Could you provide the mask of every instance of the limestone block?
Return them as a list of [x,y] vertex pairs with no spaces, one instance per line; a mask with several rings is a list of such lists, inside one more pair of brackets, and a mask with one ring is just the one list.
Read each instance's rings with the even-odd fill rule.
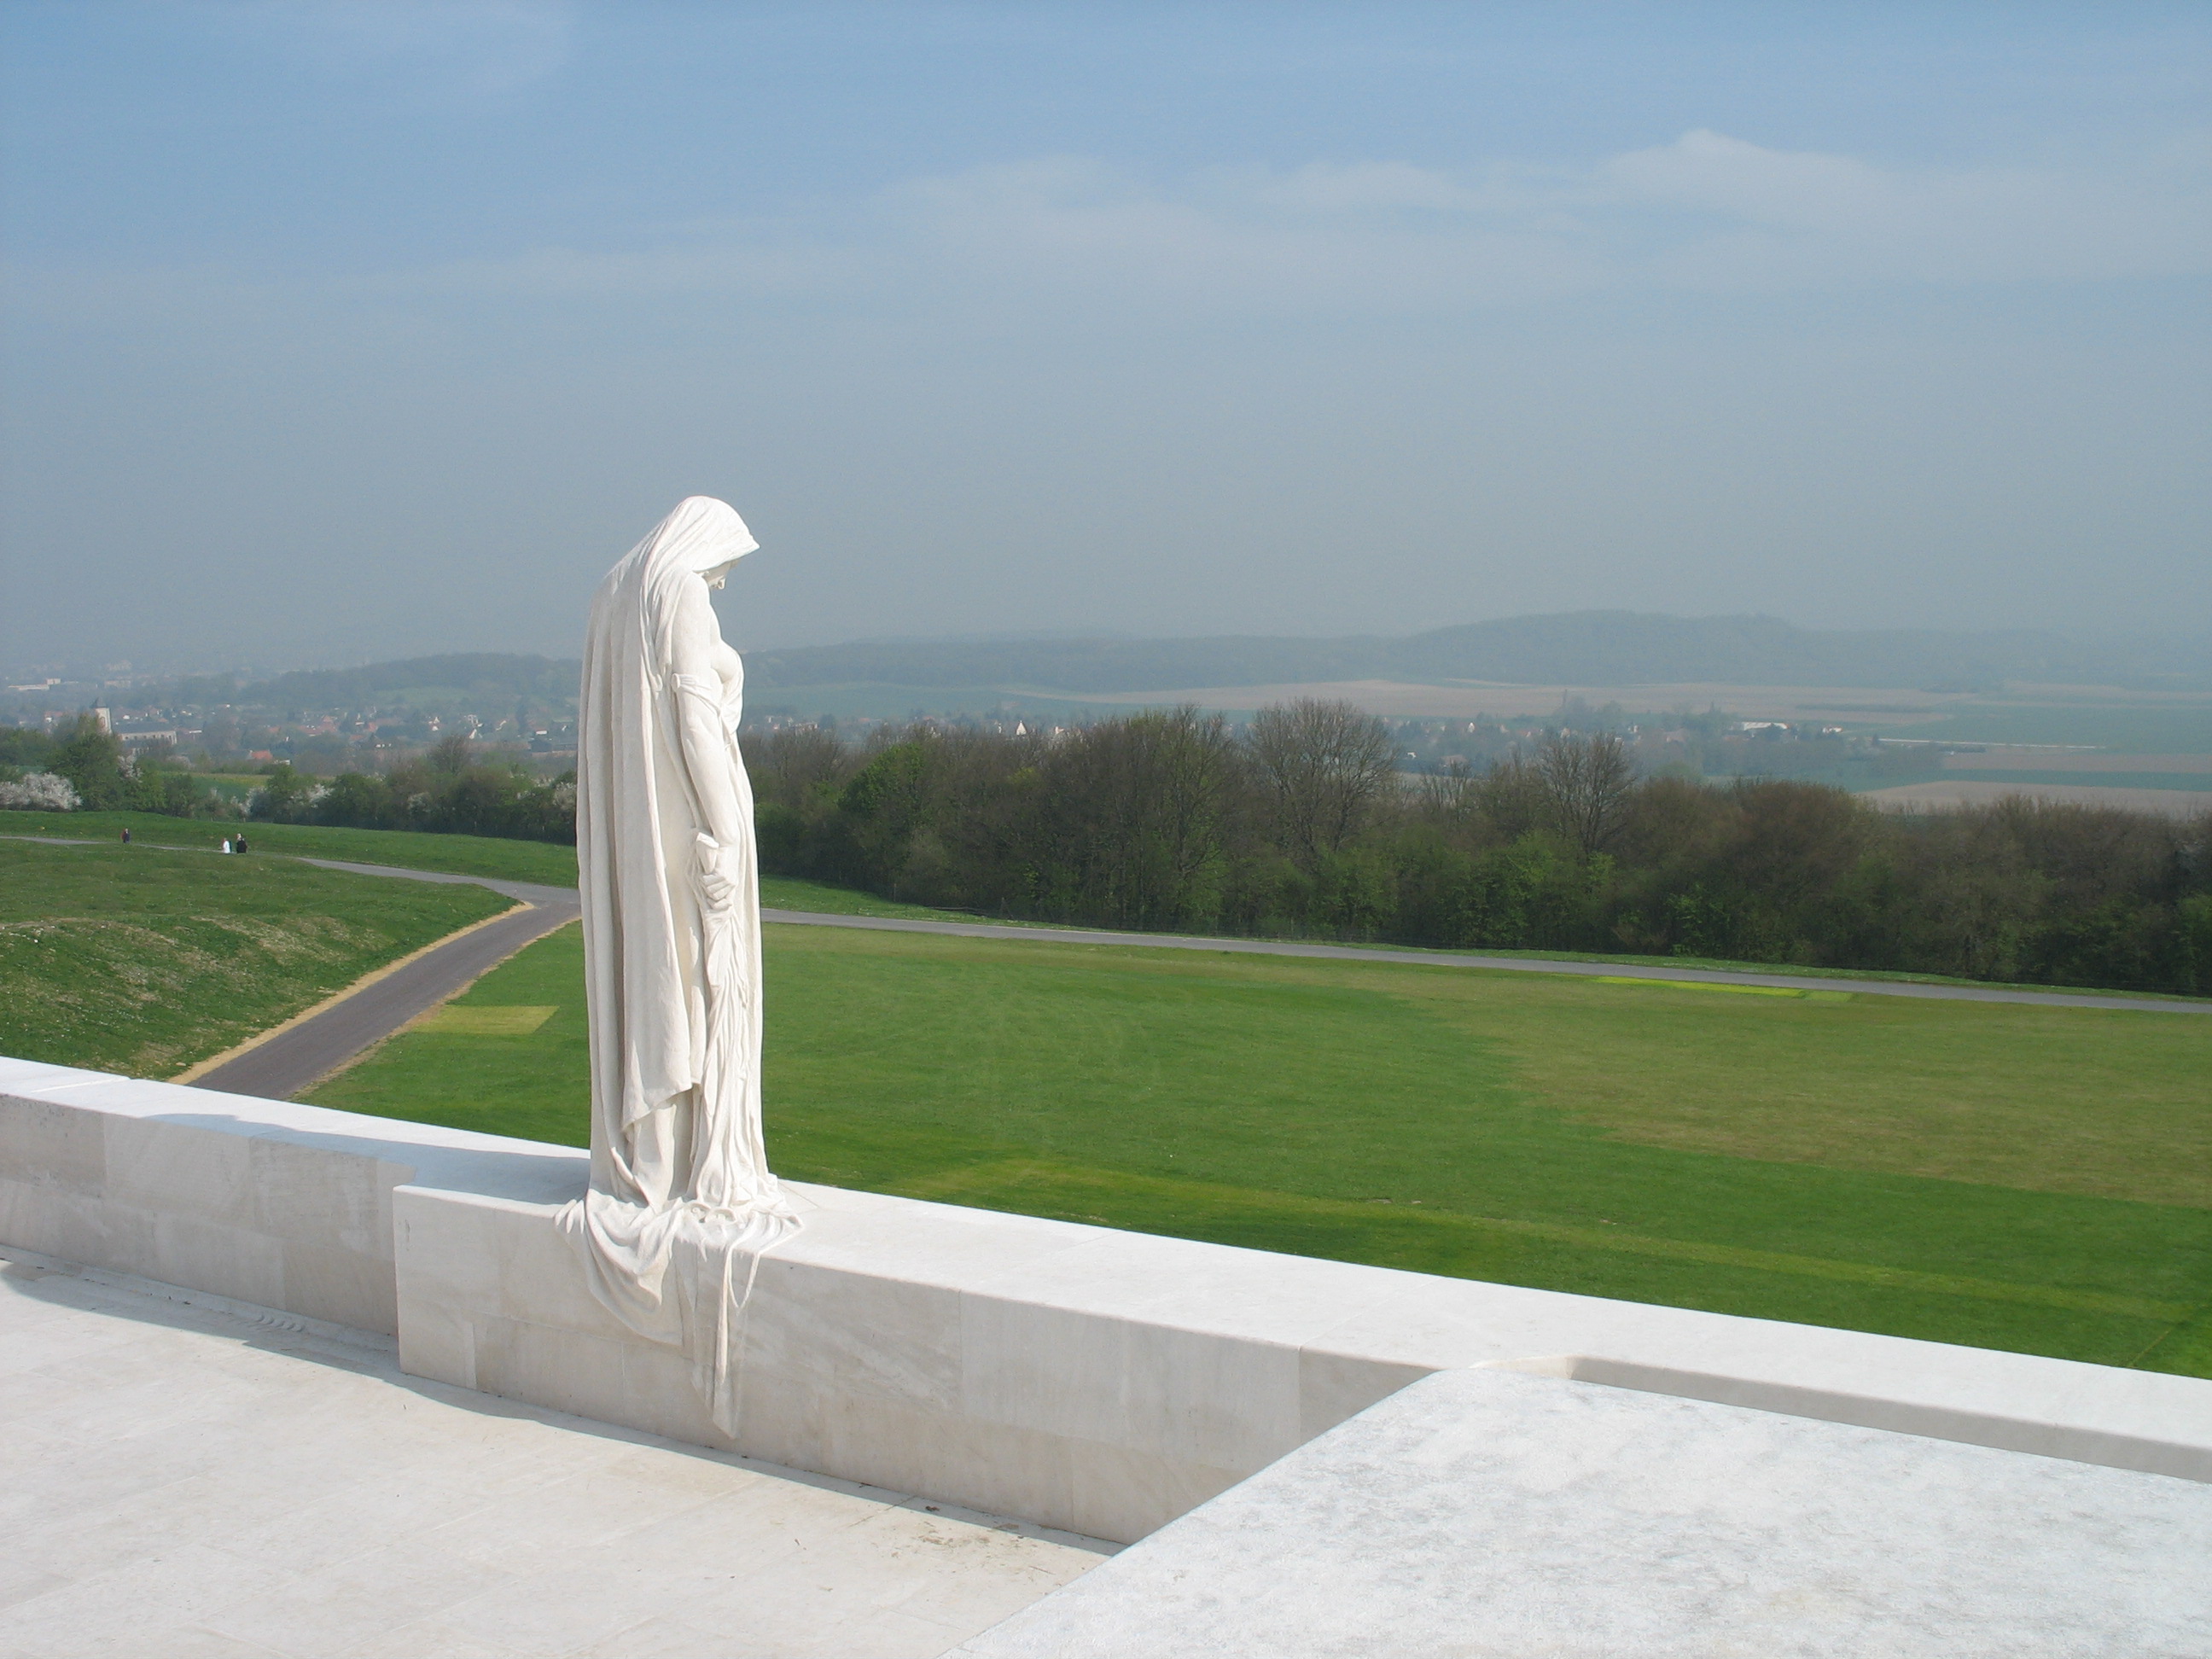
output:
[[110,1203],[197,1219],[224,1228],[247,1229],[253,1224],[251,1137],[211,1127],[109,1114],[100,1118],[105,1132],[106,1177],[103,1194]]
[[1304,1659],[1351,1654],[1443,1654],[1500,1659],[1535,1654],[1702,1659],[1717,1655],[1893,1655],[1947,1659],[2199,1654],[2212,1619],[2212,1488],[2184,1481],[1572,1381],[1459,1369],[1432,1375],[1176,1521],[1073,1584],[956,1650],[975,1659],[1174,1659],[1235,1653]]
[[1299,1443],[1332,1428],[1432,1372],[1435,1367],[1338,1353],[1309,1346],[1299,1353]]
[[781,1387],[831,1389],[854,1396],[873,1396],[948,1413],[958,1409],[962,1389],[962,1300],[957,1291],[910,1279],[831,1268],[772,1254],[761,1261],[744,1322],[747,1367],[754,1376],[773,1376]]
[[392,1252],[388,1194],[392,1187],[410,1177],[412,1169],[379,1158],[262,1134],[248,1139],[252,1223],[257,1229],[279,1237],[336,1248],[388,1263]]
[[[149,1211],[152,1242],[150,1259],[145,1265],[126,1259],[97,1263],[166,1283],[202,1290],[265,1307],[286,1309],[284,1248],[282,1241],[191,1214]],[[127,1218],[129,1211],[110,1206]]]
[[1164,1457],[1128,1447],[1095,1447],[1073,1462],[1070,1516],[1080,1516],[1088,1534],[1125,1544],[1140,1540],[1246,1478],[1255,1470],[1219,1468],[1183,1460]]
[[58,1101],[0,1090],[0,1176],[27,1184],[75,1192],[99,1192],[106,1183],[106,1145],[100,1117]]
[[424,1296],[409,1299],[405,1318],[396,1322],[399,1365],[405,1374],[473,1390],[478,1389],[475,1350],[475,1325],[470,1318]]
[[336,1248],[280,1237],[275,1241],[282,1267],[282,1297],[270,1304],[308,1317],[390,1336],[397,1331],[397,1296],[393,1273],[386,1257],[350,1248],[349,1242]]
[[1132,1431],[1129,1400],[1132,1329],[1123,1320],[1044,1304],[1020,1302],[1004,1295],[975,1295],[965,1298],[962,1314],[963,1374],[959,1403],[963,1416],[1059,1437],[1112,1443],[1123,1443]]

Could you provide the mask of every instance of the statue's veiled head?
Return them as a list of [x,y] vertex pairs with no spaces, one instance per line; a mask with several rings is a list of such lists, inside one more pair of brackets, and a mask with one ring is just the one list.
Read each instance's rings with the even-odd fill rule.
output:
[[720,587],[734,562],[759,546],[739,516],[727,503],[711,497],[694,496],[681,501],[654,532],[651,562],[665,568],[681,568],[697,574],[712,587]]

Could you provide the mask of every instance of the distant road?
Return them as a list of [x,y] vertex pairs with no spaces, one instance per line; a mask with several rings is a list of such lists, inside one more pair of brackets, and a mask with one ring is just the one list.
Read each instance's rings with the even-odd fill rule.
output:
[[763,908],[763,921],[788,925],[833,927],[1019,940],[1172,949],[1211,952],[1395,963],[1426,966],[1850,993],[1909,998],[2212,1015],[2212,1001],[2179,1001],[2002,988],[1535,958],[1488,957],[1437,951],[1416,951],[1298,943],[855,916]]

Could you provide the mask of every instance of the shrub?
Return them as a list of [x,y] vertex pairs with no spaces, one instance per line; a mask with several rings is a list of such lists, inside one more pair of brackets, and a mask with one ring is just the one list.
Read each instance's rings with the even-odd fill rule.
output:
[[0,808],[67,811],[77,809],[81,804],[79,793],[68,779],[52,772],[33,771],[12,781],[0,781]]

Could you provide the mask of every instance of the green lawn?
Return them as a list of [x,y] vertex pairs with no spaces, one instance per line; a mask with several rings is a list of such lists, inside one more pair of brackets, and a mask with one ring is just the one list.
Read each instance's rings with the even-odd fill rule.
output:
[[412,883],[328,872],[258,852],[232,859],[135,845],[56,846],[0,839],[0,1054],[165,1079],[326,998],[374,968],[509,907],[510,902],[479,887]]
[[[1749,995],[1547,975],[774,927],[769,928],[768,1125],[776,1167],[799,1178],[1264,1248],[1583,1292],[2199,1374],[2212,1364],[2212,1024],[2191,1016],[1838,996]],[[565,929],[479,981],[447,1017],[404,1033],[313,1096],[328,1105],[580,1145],[587,1138],[579,935]]]

